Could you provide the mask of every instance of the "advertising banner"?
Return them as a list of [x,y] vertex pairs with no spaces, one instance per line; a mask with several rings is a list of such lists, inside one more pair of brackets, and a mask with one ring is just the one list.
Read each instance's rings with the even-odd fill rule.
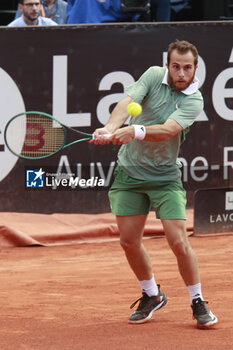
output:
[[56,212],[79,213],[98,213],[110,211],[107,193],[109,186],[112,182],[119,146],[110,145],[98,146],[84,142],[67,148],[48,158],[37,160],[18,159],[6,147],[3,136],[5,127],[10,118],[25,111],[41,111],[52,115],[66,125],[90,133],[105,124],[114,105],[125,96],[124,87],[134,82],[149,66],[165,64],[168,44],[177,39],[190,41],[197,46],[199,53],[199,64],[197,72],[205,104],[204,109],[190,130],[182,147],[179,158],[182,164],[182,179],[188,194],[188,205],[193,206],[193,192],[200,188],[227,187],[232,186],[233,174],[233,49],[232,37],[233,22],[179,23],[162,24],[154,23],[85,25],[48,27],[12,28],[0,27],[0,36],[1,51],[0,60],[0,180],[0,211],[52,213]]
[[194,234],[204,234],[224,232],[233,232],[233,188],[209,188],[207,189],[201,189],[196,191],[194,195]]

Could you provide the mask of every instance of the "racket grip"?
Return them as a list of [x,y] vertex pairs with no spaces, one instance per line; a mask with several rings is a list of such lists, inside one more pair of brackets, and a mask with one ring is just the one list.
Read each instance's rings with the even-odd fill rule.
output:
[[[110,134],[103,134],[99,135],[102,136],[106,138],[110,137],[112,135]],[[95,136],[93,133],[92,136],[93,139],[98,139],[98,136]]]

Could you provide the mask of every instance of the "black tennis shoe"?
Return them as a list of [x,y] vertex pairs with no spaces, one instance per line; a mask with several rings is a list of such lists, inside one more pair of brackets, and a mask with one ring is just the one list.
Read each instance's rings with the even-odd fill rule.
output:
[[191,307],[192,307],[193,313],[193,318],[197,320],[197,327],[200,328],[208,329],[210,327],[216,324],[218,321],[217,317],[212,313],[206,305],[208,302],[201,300],[201,298],[195,298],[197,299],[193,299]]
[[158,285],[159,293],[157,296],[153,296],[149,297],[145,292],[142,293],[142,297],[135,301],[130,307],[132,309],[136,304],[136,303],[140,301],[137,310],[134,311],[129,318],[129,323],[142,323],[146,322],[152,317],[153,313],[161,308],[167,304],[167,299],[164,293],[160,291],[160,285]]

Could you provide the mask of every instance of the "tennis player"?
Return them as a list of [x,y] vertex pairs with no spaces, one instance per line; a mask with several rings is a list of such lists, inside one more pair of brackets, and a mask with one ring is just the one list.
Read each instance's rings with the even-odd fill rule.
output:
[[[155,209],[156,217],[161,220],[167,240],[177,259],[179,271],[189,292],[192,311],[198,327],[209,328],[218,322],[217,318],[208,308],[203,298],[197,260],[196,256],[188,240],[186,232],[186,194],[181,181],[180,163],[177,159],[180,147],[185,135],[203,108],[203,99],[201,94],[198,90],[198,80],[195,76],[198,60],[198,53],[196,47],[187,41],[175,41],[169,45],[166,67],[152,66],[134,83],[125,89],[127,96],[116,105],[105,127],[96,130],[94,134],[95,138],[92,142],[96,144],[105,144],[110,142],[121,145],[118,155],[118,165],[115,171],[115,180],[110,190],[109,195],[112,211],[115,215],[120,232],[120,239],[121,245],[124,250],[129,264],[135,275],[142,289],[142,297],[133,304],[132,308],[139,302],[137,310],[133,312],[129,318],[129,323],[143,323],[149,320],[153,313],[166,305],[167,299],[156,282],[153,274],[151,260],[142,242],[144,227],[151,206]],[[127,110],[127,105],[134,101],[142,104],[143,112],[136,118],[131,118],[129,125],[121,128],[128,117]],[[106,133],[111,134],[107,139]]]

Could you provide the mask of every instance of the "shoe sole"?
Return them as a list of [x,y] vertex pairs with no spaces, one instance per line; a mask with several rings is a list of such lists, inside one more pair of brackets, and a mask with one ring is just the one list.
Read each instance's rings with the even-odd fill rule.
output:
[[164,300],[152,310],[146,318],[138,320],[130,320],[130,318],[128,322],[132,324],[140,324],[148,322],[151,318],[154,312],[157,311],[163,307],[167,304],[167,299]]
[[197,328],[200,329],[209,329],[215,326],[218,322],[218,320],[216,316],[215,319],[211,321],[204,324],[199,324],[201,323],[197,322]]

